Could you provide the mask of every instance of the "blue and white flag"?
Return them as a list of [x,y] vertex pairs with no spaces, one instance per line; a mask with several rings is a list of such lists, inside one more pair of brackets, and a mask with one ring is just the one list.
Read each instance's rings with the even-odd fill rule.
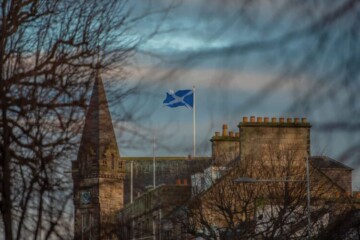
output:
[[184,106],[188,108],[193,108],[193,102],[194,98],[193,94],[193,90],[179,90],[175,92],[172,90],[170,90],[170,91],[166,93],[166,97],[164,101],[163,100],[163,104],[171,108],[180,107],[180,106]]

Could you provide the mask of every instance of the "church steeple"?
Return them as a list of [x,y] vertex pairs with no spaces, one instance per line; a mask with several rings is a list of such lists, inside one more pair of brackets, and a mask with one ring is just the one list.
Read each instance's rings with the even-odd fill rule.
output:
[[87,112],[82,138],[78,155],[79,165],[81,174],[85,175],[90,174],[101,173],[101,171],[112,170],[115,166],[115,160],[120,158],[115,135],[109,110],[103,83],[101,76],[98,69],[95,74],[95,80],[89,106]]
[[109,110],[104,86],[98,69],[94,74],[95,80],[89,106],[87,112],[77,160],[73,162],[74,201],[75,211],[75,234],[74,239],[112,239],[117,228],[116,215],[123,207],[123,187],[125,172],[125,165],[120,158],[120,156]]

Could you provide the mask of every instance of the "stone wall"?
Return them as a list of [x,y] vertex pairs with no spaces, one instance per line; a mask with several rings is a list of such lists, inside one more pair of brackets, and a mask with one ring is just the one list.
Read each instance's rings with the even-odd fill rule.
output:
[[239,132],[234,133],[233,131],[228,131],[228,126],[224,123],[222,133],[220,136],[220,132],[215,132],[215,135],[211,138],[212,146],[212,151],[213,165],[220,166],[224,166],[233,161],[239,158],[240,152]]
[[[258,163],[259,170],[266,165],[268,168],[271,164],[273,170],[261,177],[270,178],[283,177],[278,167],[285,170],[287,165],[295,171],[296,168],[296,174],[305,174],[306,159],[310,154],[310,131],[311,125],[303,118],[301,122],[298,118],[293,119],[289,118],[286,119],[282,118],[277,119],[275,118],[270,119],[265,117],[263,122],[263,117],[258,117],[256,122],[255,117],[251,117],[249,122],[246,116],[243,120],[239,125],[240,131],[240,145],[241,150],[240,157],[240,161],[244,162],[251,161],[257,161]],[[291,174],[295,172],[289,169],[288,168],[287,172]]]

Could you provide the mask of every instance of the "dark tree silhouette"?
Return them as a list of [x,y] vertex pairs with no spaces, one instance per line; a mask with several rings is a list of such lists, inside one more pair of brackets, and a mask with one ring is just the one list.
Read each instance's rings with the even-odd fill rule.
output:
[[[274,150],[274,146],[260,153],[260,160],[257,154],[251,154],[247,159],[234,164],[223,174],[222,178],[214,180],[208,176],[208,181],[212,181],[212,187],[193,197],[186,206],[180,209],[179,213],[170,218],[176,225],[180,225],[189,236],[207,239],[250,239],[254,238],[265,239],[275,239],[279,238],[292,239],[306,239],[309,235],[308,226],[311,230],[311,237],[315,239],[328,226],[329,222],[335,221],[337,217],[346,213],[352,206],[343,189],[340,188],[320,171],[313,166],[310,171],[311,193],[311,218],[310,227],[307,219],[308,217],[305,165],[305,160],[296,149],[290,149]],[[261,180],[258,182],[234,182],[240,175]]]
[[[114,0],[102,1],[79,1],[57,0],[52,1],[34,0],[2,0],[0,10],[0,107],[1,111],[0,124],[0,155],[1,159],[0,174],[0,201],[2,237],[9,240],[16,239],[60,238],[69,239],[72,233],[71,219],[72,211],[70,205],[72,198],[70,175],[63,172],[70,169],[71,156],[77,151],[79,136],[87,101],[96,69],[116,70],[115,79],[124,80],[124,68],[140,43],[144,42],[159,31],[156,27],[140,37],[136,37],[131,31],[138,22],[150,15],[167,12],[144,7],[142,12],[132,15],[133,11],[130,1],[118,1]],[[131,88],[124,88],[115,97],[123,97],[133,92]]]

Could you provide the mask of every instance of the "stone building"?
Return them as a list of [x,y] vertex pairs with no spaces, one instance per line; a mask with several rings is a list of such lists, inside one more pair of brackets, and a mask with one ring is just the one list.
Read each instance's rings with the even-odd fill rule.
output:
[[[294,191],[300,189],[304,189],[296,193],[299,199],[306,199],[306,182],[301,180],[306,178],[306,158],[310,164],[310,182],[313,182],[310,193],[316,200],[321,196],[322,202],[331,202],[335,198],[345,198],[351,195],[351,173],[352,169],[326,156],[320,156],[310,157],[310,130],[311,126],[306,119],[274,118],[250,117],[250,122],[246,116],[240,124],[238,133],[227,132],[227,125],[223,125],[222,135],[218,132],[211,138],[212,150],[211,165],[204,164],[203,169],[191,175],[191,184],[192,191],[177,196],[172,194],[180,186],[174,185],[162,185],[167,187],[168,191],[162,191],[160,195],[157,188],[135,198],[134,202],[128,204],[120,213],[122,226],[126,226],[126,231],[122,231],[124,239],[140,239],[145,238],[162,239],[192,239],[187,233],[195,230],[182,228],[196,224],[193,217],[192,223],[180,220],[184,213],[183,209],[195,208],[195,212],[201,212],[201,221],[207,226],[220,229],[227,229],[226,217],[222,216],[223,208],[218,212],[214,209],[222,204],[218,204],[233,197],[235,192],[242,192],[234,182],[235,179],[244,176],[256,179],[285,179],[296,182],[288,185],[286,189]],[[259,210],[250,204],[252,217],[256,219]],[[149,201],[149,195],[154,206],[148,208],[144,207],[144,202]],[[183,174],[177,175],[187,179],[190,172],[182,170]],[[299,229],[304,229],[304,224],[296,224]],[[242,222],[243,216],[239,216],[237,221]],[[264,192],[263,187],[255,192]],[[147,226],[146,231],[142,230],[141,226]],[[206,231],[199,226],[199,231]],[[173,199],[170,201],[163,201],[163,199]],[[219,197],[219,191],[223,197]],[[222,234],[219,229],[219,236]],[[162,211],[165,207],[167,211]],[[265,203],[269,205],[274,203]]]
[[[191,175],[201,171],[210,165],[212,161],[210,157],[197,157],[193,158],[185,157],[155,157],[156,178],[155,180],[156,186],[164,184],[175,184],[178,179],[186,179],[189,184]],[[121,159],[125,162],[126,170],[126,174],[124,184],[124,203],[130,203],[131,173],[131,161],[133,165],[133,197],[139,196],[153,186],[153,170],[154,166],[153,161],[153,157],[124,157]]]
[[[103,84],[100,74],[96,72],[95,77],[95,81],[89,106],[86,115],[85,123],[77,158],[72,164],[73,190],[74,194],[73,198],[75,210],[74,233],[74,239],[113,239],[118,232],[118,214],[125,204],[130,201],[130,166],[132,161],[134,167],[133,176],[133,188],[134,197],[139,196],[146,192],[149,186],[153,186],[153,157],[133,157],[121,158],[117,144]],[[160,157],[156,159],[156,185],[167,184],[175,184],[179,178],[189,183],[191,174],[200,171],[211,164],[211,157]]]
[[125,163],[121,160],[109,111],[104,88],[100,75],[96,73],[94,86],[87,113],[77,159],[72,164],[74,195],[75,216],[74,239],[106,239],[115,238],[114,229],[117,217],[117,213],[123,208],[124,194]]
[[[225,180],[240,177],[289,179],[294,176],[303,177],[305,173],[306,159],[310,160],[311,173],[317,176],[316,181],[324,182],[324,186],[336,186],[336,195],[351,195],[351,173],[352,169],[326,156],[320,156],[310,157],[310,125],[305,118],[287,118],[249,117],[244,117],[238,126],[239,132],[228,132],[228,125],[223,125],[222,133],[218,132],[211,138],[212,150],[211,157],[159,157],[155,158],[156,174],[156,187],[153,181],[153,157],[121,157],[119,152],[103,85],[100,75],[96,73],[95,82],[87,113],[80,146],[77,158],[72,164],[74,193],[75,221],[74,227],[75,239],[111,239],[119,236],[123,239],[150,237],[157,239],[184,239],[180,225],[174,224],[171,220],[175,213],[184,206],[188,206],[188,201],[198,197],[208,198],[206,194],[216,190]],[[280,159],[291,159],[286,163]],[[224,184],[228,187],[232,184]],[[131,164],[133,170],[131,174]],[[210,181],[207,176],[211,176]]]
[[[170,222],[166,221],[166,217],[176,208],[182,206],[187,202],[191,195],[191,187],[187,183],[186,179],[179,179],[176,184],[161,185],[144,193],[133,201],[135,202],[127,204],[119,214],[119,233],[120,239],[156,239],[171,240],[175,239],[172,235],[175,226],[181,228],[179,225],[174,225]],[[184,235],[181,234],[181,229],[179,229],[179,233],[177,239],[185,239]]]

